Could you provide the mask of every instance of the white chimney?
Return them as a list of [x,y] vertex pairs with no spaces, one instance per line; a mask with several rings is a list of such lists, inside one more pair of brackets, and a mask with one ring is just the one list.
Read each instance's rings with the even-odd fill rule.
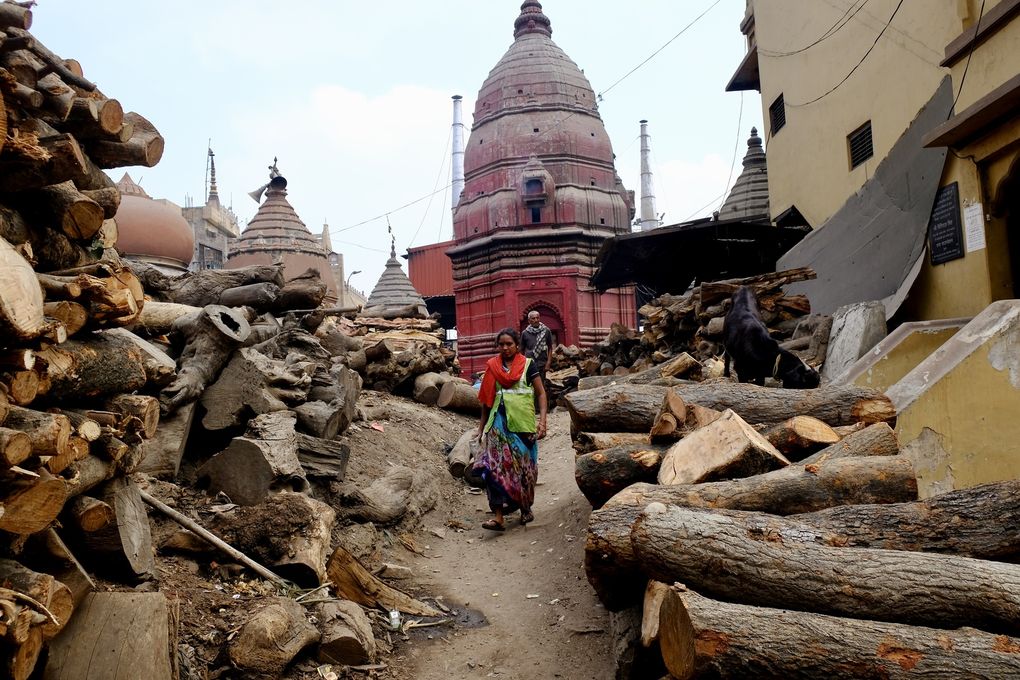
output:
[[649,231],[661,225],[656,213],[655,199],[653,185],[650,158],[650,137],[647,130],[647,120],[640,120],[640,147],[641,187],[641,197],[639,223],[641,231]]
[[452,152],[452,164],[451,209],[456,209],[465,185],[464,174],[465,136],[462,108],[462,97],[458,95],[453,95]]

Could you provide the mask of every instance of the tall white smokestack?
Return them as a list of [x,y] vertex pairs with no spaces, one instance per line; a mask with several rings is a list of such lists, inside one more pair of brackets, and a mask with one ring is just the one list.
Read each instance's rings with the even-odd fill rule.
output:
[[641,231],[649,231],[661,225],[656,213],[655,199],[653,185],[650,158],[650,136],[647,130],[647,120],[640,120],[640,145],[641,185],[641,203],[639,224]]
[[451,209],[456,209],[465,185],[464,172],[465,140],[465,131],[463,122],[462,99],[460,95],[453,95],[452,152],[452,162]]

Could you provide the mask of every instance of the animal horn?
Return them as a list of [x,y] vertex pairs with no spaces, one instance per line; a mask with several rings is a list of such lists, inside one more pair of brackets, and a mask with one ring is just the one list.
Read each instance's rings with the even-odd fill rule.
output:
[[257,203],[261,203],[261,199],[263,194],[269,186],[269,183],[266,183],[255,190],[248,193],[249,196]]

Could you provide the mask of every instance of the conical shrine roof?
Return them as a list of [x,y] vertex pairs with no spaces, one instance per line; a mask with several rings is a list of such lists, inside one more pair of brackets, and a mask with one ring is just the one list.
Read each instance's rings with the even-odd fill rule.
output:
[[[384,270],[370,295],[365,307],[361,312],[362,316],[425,318],[429,315],[423,299],[403,271],[395,252],[395,246],[391,246],[391,253]],[[413,308],[415,313],[408,313],[408,308]]]
[[747,142],[748,150],[743,160],[743,169],[719,212],[719,219],[740,219],[750,221],[769,221],[769,200],[766,156],[762,146],[762,141],[757,132],[756,128],[752,128],[750,137]]

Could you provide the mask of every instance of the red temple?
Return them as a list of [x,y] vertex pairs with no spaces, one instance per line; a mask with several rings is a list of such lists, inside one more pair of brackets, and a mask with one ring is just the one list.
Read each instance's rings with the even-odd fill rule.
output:
[[594,92],[580,69],[551,39],[551,25],[537,0],[526,0],[515,23],[514,43],[492,70],[477,96],[473,125],[465,154],[465,186],[454,214],[454,245],[446,252],[452,260],[460,363],[464,371],[478,371],[494,352],[494,334],[503,327],[523,328],[528,312],[536,309],[555,335],[555,343],[586,346],[603,339],[613,321],[633,326],[636,316],[633,291],[626,287],[600,295],[588,284],[600,246],[609,237],[630,231],[634,200],[616,173],[611,144],[597,109]]

